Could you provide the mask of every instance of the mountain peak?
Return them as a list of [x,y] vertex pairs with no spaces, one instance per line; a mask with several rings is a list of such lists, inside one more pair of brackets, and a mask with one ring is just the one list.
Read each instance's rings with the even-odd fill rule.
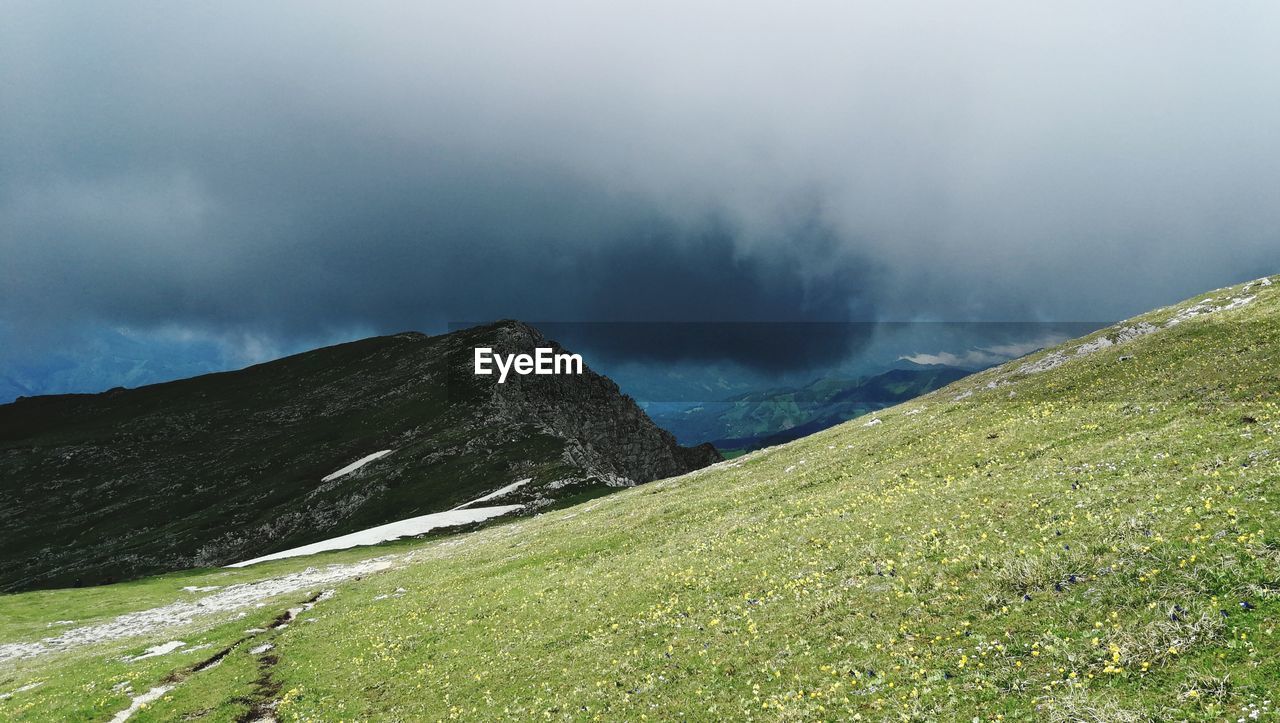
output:
[[[554,343],[523,321],[508,320],[437,336],[406,332],[326,347],[239,370],[102,394],[32,398],[0,407],[0,480],[9,504],[0,561],[0,588],[97,582],[198,565],[224,564],[395,520],[448,510],[527,478],[502,501],[536,511],[573,496],[683,473],[721,459],[712,447],[684,448],[657,426],[612,381],[586,368],[581,375],[511,377],[505,383],[472,374],[472,348],[480,343],[512,353]],[[390,452],[339,476],[333,472],[383,451]]]

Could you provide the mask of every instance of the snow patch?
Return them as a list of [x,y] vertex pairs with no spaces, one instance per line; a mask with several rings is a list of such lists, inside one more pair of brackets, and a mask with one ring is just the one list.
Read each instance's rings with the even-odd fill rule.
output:
[[132,662],[158,656],[165,655],[186,645],[185,641],[175,640],[149,648],[141,654],[134,656],[127,656],[122,659],[126,662]]
[[322,482],[328,482],[340,478],[357,470],[369,463],[385,456],[393,452],[390,448],[386,450],[382,450],[366,456],[326,476],[321,479]]
[[409,536],[419,535],[432,530],[479,522],[525,508],[523,504],[452,510],[411,518],[378,526],[364,530],[236,563],[226,566],[234,568],[243,567],[266,561],[309,555],[322,552],[376,544]]
[[867,422],[862,425],[864,427],[870,427],[878,425],[882,423],[882,420],[878,418],[874,418]]
[[133,698],[129,707],[119,712],[111,719],[110,723],[123,723],[129,719],[133,714],[140,710],[146,705],[157,700],[170,691],[175,687],[172,683],[152,688],[145,693]]
[[525,478],[520,480],[474,500],[467,502],[454,508],[455,510],[469,507],[475,504],[490,501],[505,496],[510,493],[515,491],[532,481],[532,478]]
[[271,643],[264,643],[247,651],[251,655],[259,655],[273,649],[275,646]]

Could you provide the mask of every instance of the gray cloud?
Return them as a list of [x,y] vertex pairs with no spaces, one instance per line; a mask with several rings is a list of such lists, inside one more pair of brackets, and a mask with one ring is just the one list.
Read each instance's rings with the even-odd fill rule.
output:
[[318,338],[347,329],[440,328],[449,321],[503,317],[556,320],[1112,319],[1280,267],[1280,79],[1280,9],[1273,3],[1082,2],[1047,10],[1010,0],[954,7],[941,3],[663,3],[628,6],[585,2],[275,3],[10,4],[0,34],[0,320],[23,333],[90,323],[287,339]]

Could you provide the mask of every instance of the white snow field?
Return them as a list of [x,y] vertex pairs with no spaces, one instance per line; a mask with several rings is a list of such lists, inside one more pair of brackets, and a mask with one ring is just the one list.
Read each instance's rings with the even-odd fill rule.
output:
[[408,536],[418,535],[436,529],[483,521],[523,508],[525,505],[506,505],[467,509],[458,509],[401,520],[303,546],[282,551],[229,565],[227,567],[243,567],[266,561],[314,554],[319,552],[371,545]]
[[336,479],[353,472],[367,464],[391,453],[393,450],[382,450],[366,456],[326,476],[322,478],[321,482],[327,482]]

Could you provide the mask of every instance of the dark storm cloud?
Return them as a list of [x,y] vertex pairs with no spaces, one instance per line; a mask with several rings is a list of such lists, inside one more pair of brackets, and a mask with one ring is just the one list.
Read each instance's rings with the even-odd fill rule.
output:
[[1111,319],[1280,267],[1280,80],[1280,12],[1274,4],[1074,3],[1051,12],[1012,1],[953,7],[940,3],[815,4],[511,2],[332,4],[15,3],[6,7],[0,42],[0,323],[35,344],[53,329],[89,323],[141,329],[182,328],[268,339],[319,338],[351,329],[439,328],[451,321],[511,317],[548,321],[842,321],[852,319]]
[[676,322],[533,322],[535,326],[547,337],[584,356],[588,363],[611,369],[624,364],[707,364],[730,360],[751,372],[771,373],[828,369],[856,355],[868,346],[880,325],[873,322]]

